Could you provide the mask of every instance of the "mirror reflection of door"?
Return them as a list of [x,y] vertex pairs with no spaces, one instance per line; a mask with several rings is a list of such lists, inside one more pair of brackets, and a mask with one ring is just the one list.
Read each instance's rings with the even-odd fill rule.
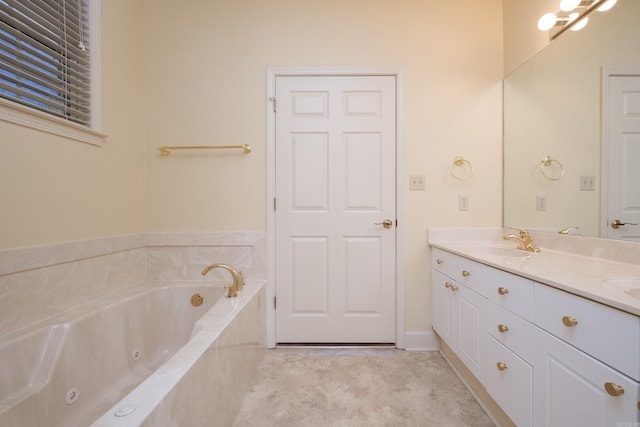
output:
[[603,85],[604,90],[603,99],[604,103],[603,114],[603,176],[607,178],[603,190],[603,217],[602,233],[604,237],[632,241],[640,241],[640,68],[633,70],[605,70]]

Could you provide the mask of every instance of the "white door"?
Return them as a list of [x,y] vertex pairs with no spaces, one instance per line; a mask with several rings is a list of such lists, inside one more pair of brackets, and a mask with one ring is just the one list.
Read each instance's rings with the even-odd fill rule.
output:
[[604,143],[607,148],[605,170],[607,174],[607,184],[604,201],[606,207],[604,237],[634,241],[640,241],[640,192],[640,75],[610,75],[608,79],[605,114],[605,134]]
[[275,85],[276,101],[276,213],[276,343],[395,343],[395,264],[396,214],[395,210],[396,86],[395,76],[277,76]]

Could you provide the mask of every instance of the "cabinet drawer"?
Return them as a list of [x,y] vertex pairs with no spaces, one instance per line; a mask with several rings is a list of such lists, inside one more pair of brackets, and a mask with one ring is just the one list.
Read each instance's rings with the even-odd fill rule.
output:
[[470,289],[486,297],[486,285],[494,269],[485,265],[451,253],[434,248],[432,254],[432,265],[435,270],[439,271]]
[[533,363],[534,347],[531,337],[534,334],[532,330],[535,326],[511,312],[492,302],[488,302],[488,317],[487,319],[488,333],[528,363]]
[[496,303],[530,321],[533,321],[533,281],[496,269],[492,269],[488,274],[487,282],[486,286],[488,299]]
[[489,393],[516,425],[523,427],[532,425],[532,394],[533,376],[532,367],[492,337],[487,335],[487,345],[486,388]]
[[552,287],[536,283],[534,287],[534,320],[536,325],[587,353],[606,364],[611,366],[636,380],[640,382],[640,317],[635,316],[590,300],[570,294]]
[[437,248],[432,248],[432,268],[446,275],[452,279],[458,270],[457,265],[460,259],[460,257],[445,251],[441,250]]

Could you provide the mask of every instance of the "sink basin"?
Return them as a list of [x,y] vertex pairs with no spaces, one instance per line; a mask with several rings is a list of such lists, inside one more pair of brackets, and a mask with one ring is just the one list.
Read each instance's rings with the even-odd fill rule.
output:
[[481,248],[482,252],[488,255],[491,255],[503,257],[526,257],[532,254],[532,252],[525,251],[512,247],[487,246]]
[[640,300],[640,278],[631,277],[633,278],[622,278],[603,280],[603,287],[610,290],[622,292],[632,297],[632,298]]

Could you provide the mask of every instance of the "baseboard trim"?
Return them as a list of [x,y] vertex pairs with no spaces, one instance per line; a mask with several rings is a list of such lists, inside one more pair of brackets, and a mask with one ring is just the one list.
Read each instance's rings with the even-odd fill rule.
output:
[[436,334],[432,331],[405,331],[405,350],[410,351],[438,351],[440,347],[440,341]]

